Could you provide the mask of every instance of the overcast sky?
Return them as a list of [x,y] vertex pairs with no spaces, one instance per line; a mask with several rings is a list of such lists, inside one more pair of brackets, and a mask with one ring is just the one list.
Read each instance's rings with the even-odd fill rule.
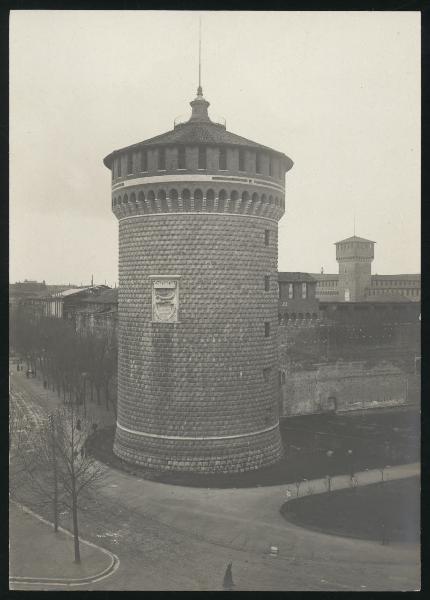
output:
[[172,129],[175,116],[190,112],[189,102],[196,94],[198,66],[198,14],[203,15],[202,85],[211,116],[225,116],[228,130],[284,152],[296,163],[286,177],[286,212],[279,224],[279,271],[338,272],[333,243],[353,234],[354,212],[357,235],[376,241],[374,274],[420,272],[420,14],[410,12],[305,12],[43,11],[34,11],[12,11],[10,38],[11,61],[10,84],[10,228],[10,280],[37,279],[52,283],[89,283],[93,273],[96,283],[117,282],[118,224],[110,209],[110,173],[101,161],[110,152]]

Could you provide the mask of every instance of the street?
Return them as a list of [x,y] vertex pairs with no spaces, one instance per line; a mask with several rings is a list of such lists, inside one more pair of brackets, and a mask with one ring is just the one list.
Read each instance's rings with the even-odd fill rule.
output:
[[[382,545],[375,542],[361,541],[311,532],[286,522],[279,512],[287,490],[287,485],[243,489],[221,489],[189,488],[143,480],[110,468],[101,489],[86,502],[80,516],[80,535],[117,554],[121,562],[119,569],[111,576],[100,582],[88,585],[85,589],[121,590],[220,590],[227,563],[232,562],[235,590],[406,590],[419,588],[419,545]],[[18,376],[14,381],[12,396],[36,420],[53,407],[53,395],[32,393],[37,384]],[[62,514],[60,524],[70,529],[70,515]],[[279,548],[277,557],[270,556],[271,545]],[[31,509],[31,497],[25,502]]]

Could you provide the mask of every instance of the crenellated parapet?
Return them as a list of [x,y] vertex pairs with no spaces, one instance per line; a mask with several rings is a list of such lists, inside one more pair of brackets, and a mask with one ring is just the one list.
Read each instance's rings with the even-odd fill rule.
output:
[[285,203],[284,194],[279,190],[272,190],[267,187],[258,187],[251,184],[245,184],[238,186],[231,183],[227,185],[211,181],[209,185],[203,185],[190,182],[172,187],[159,184],[155,186],[147,185],[138,185],[125,189],[121,188],[112,192],[112,209],[118,220],[135,215],[182,213],[231,214],[261,217],[277,221],[281,218],[285,210]]

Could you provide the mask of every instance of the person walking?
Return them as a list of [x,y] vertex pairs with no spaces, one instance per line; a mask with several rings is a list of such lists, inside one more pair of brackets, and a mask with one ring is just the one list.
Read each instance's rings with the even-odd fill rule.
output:
[[227,567],[225,573],[223,583],[223,588],[227,590],[232,589],[234,585],[232,575],[232,562],[230,562]]

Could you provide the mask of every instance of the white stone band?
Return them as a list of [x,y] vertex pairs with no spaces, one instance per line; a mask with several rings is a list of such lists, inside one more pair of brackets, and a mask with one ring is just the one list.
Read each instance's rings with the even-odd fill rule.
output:
[[178,215],[219,215],[226,216],[254,218],[261,219],[277,223],[278,221],[277,219],[256,215],[252,215],[245,213],[215,212],[193,211],[184,211],[180,212],[169,212],[165,213],[161,212],[151,213],[144,213],[122,217],[118,219],[120,221],[133,218],[161,216]]
[[249,433],[240,434],[223,436],[181,436],[163,435],[148,433],[143,432],[129,429],[119,424],[118,420],[116,426],[122,430],[135,435],[146,437],[162,439],[177,440],[184,440],[188,441],[199,440],[203,441],[206,440],[215,440],[232,439],[248,437],[257,435],[265,433],[270,431],[274,429],[279,426],[279,421],[275,424],[265,429]]
[[272,182],[254,178],[235,176],[193,174],[168,174],[170,175],[148,176],[127,179],[121,182],[112,184],[112,191],[116,192],[127,187],[146,184],[170,184],[175,185],[182,182],[188,182],[193,183],[197,182],[216,183],[233,183],[251,185],[270,188],[278,192],[285,193],[285,187],[279,184]]

